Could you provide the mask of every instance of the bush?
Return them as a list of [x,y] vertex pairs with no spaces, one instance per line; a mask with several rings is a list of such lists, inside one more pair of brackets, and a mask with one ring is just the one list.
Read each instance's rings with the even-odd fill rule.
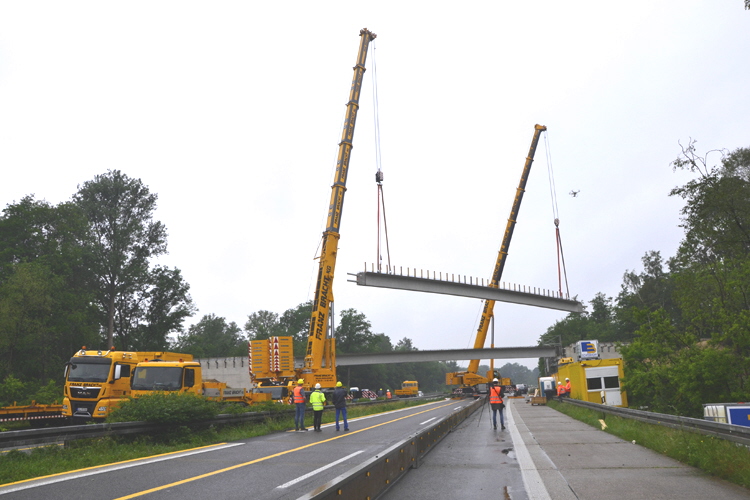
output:
[[112,413],[108,418],[107,422],[141,421],[162,424],[182,425],[187,423],[212,419],[220,413],[220,407],[217,403],[191,393],[157,393],[123,401]]
[[0,406],[9,406],[16,402],[21,405],[30,403],[24,383],[12,375],[7,375],[0,385]]
[[33,399],[39,404],[51,404],[58,403],[62,400],[63,394],[63,388],[55,383],[53,380],[49,380],[47,384],[38,388],[34,394]]

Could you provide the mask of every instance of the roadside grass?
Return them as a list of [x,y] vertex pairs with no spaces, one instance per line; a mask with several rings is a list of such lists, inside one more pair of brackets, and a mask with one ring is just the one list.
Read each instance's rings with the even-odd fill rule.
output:
[[[211,425],[198,429],[185,425],[176,425],[170,432],[153,435],[110,437],[72,441],[66,446],[48,446],[21,451],[13,450],[0,455],[0,485],[87,468],[221,443],[241,440],[289,430],[294,427],[294,414],[292,409],[291,413],[279,412],[262,422],[253,422],[237,425],[219,427]],[[391,402],[364,406],[348,406],[348,420],[364,416],[425,404],[432,401],[399,400]],[[323,423],[335,422],[335,410],[327,408],[323,415]],[[312,416],[309,412],[306,416],[306,422],[312,427]]]
[[558,411],[597,428],[602,429],[600,419],[607,423],[604,431],[626,440],[631,441],[686,464],[698,468],[707,473],[746,488],[750,488],[750,448],[730,441],[685,430],[651,424],[631,419],[623,418],[572,405],[551,401],[547,405]]

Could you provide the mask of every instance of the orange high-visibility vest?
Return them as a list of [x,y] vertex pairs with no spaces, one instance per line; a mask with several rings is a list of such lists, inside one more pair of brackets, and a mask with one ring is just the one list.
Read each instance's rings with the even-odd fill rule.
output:
[[568,381],[565,386],[565,389],[566,393],[570,393],[571,391],[571,383],[572,382]]
[[305,403],[305,397],[302,395],[303,387],[298,385],[294,389],[294,403]]
[[501,394],[501,388],[497,386],[494,386],[490,388],[490,403],[493,404],[502,404],[503,400]]

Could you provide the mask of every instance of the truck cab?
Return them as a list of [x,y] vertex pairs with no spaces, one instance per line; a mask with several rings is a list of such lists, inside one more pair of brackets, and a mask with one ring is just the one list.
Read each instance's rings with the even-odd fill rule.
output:
[[62,409],[62,417],[69,417],[76,421],[103,420],[117,404],[131,395],[131,374],[136,365],[144,359],[170,359],[187,358],[192,359],[192,355],[164,352],[144,352],[88,350],[84,347],[71,357],[65,368],[65,382]]

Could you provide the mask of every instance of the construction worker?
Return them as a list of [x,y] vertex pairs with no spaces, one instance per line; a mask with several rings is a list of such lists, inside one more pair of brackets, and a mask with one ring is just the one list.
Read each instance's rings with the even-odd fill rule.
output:
[[306,395],[303,386],[304,380],[299,378],[298,382],[293,391],[293,401],[295,405],[295,431],[307,431],[304,422],[306,407]]
[[336,384],[336,388],[333,394],[333,402],[335,409],[335,413],[336,431],[340,431],[339,420],[340,415],[343,417],[344,431],[349,431],[347,416],[346,400],[347,392],[342,386],[342,382],[338,381]]
[[320,383],[316,383],[315,390],[311,393],[310,397],[310,401],[313,407],[314,421],[314,432],[320,432],[322,431],[321,427],[322,415],[324,407],[326,400],[325,396],[322,392]]
[[566,383],[564,387],[565,388],[565,392],[564,396],[566,397],[570,397],[571,391],[571,383],[569,378],[567,378],[565,379]]
[[493,416],[493,428],[497,431],[497,412],[499,411],[500,414],[501,430],[505,430],[504,421],[504,416],[503,411],[505,406],[503,399],[503,388],[499,384],[498,378],[493,378],[492,385],[489,391],[489,398]]
[[392,395],[390,389],[387,389],[386,392],[386,399],[390,400],[392,397]]
[[565,388],[562,384],[562,382],[558,381],[557,392],[558,399],[561,400],[565,395]]

